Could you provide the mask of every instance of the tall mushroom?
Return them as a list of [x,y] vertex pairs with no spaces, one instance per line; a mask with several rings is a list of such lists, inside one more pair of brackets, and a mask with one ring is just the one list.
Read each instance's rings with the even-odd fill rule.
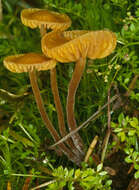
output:
[[[44,105],[42,100],[37,82],[36,73],[36,71],[47,70],[53,69],[56,65],[56,61],[46,57],[44,55],[33,53],[29,53],[25,54],[22,54],[11,56],[6,57],[4,60],[4,64],[6,68],[12,72],[20,73],[25,72],[29,72],[30,81],[37,105],[43,121],[45,125],[51,134],[56,143],[59,139],[60,141],[60,138],[57,132],[53,126],[47,115],[45,111]],[[69,159],[78,164],[79,164],[79,161],[75,155],[63,144],[62,143],[59,147],[62,152],[67,155]]]
[[[51,29],[55,31],[61,31],[65,30],[71,25],[71,21],[69,17],[65,14],[62,14],[55,12],[43,9],[31,8],[27,9],[22,10],[21,15],[21,20],[23,24],[33,29],[39,27],[40,29],[41,36],[42,36],[46,33],[46,29]],[[50,70],[50,73],[51,87],[54,98],[54,100],[56,107],[58,118],[59,128],[61,136],[63,137],[67,134],[64,120],[64,116],[60,99],[59,94],[56,78],[56,67],[54,67],[54,68]],[[67,143],[78,156],[80,154],[74,145],[71,139],[67,139]]]
[[[116,46],[116,38],[115,34],[111,32],[106,30],[96,31],[80,31],[76,31],[54,32],[45,35],[42,39],[42,50],[44,54],[58,61],[63,63],[68,62],[76,62],[75,68],[73,73],[72,78],[69,84],[68,90],[67,103],[66,110],[67,108],[67,117],[69,129],[70,131],[74,130],[77,126],[74,114],[75,95],[82,75],[84,70],[86,61],[86,57],[90,58],[91,59],[102,58],[107,56],[113,51]],[[72,137],[76,147],[82,152],[82,144],[81,139],[78,133],[77,133],[72,136]]]

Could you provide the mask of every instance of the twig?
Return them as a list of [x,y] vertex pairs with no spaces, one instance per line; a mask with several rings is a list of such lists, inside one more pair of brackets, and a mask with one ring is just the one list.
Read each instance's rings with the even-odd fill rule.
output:
[[0,98],[3,98],[1,99],[14,103],[12,102],[16,102],[16,103],[21,100],[26,96],[30,94],[28,92],[24,92],[26,93],[20,95],[16,95],[5,90],[4,89],[0,89]]
[[3,17],[2,4],[2,0],[0,0],[0,21],[2,21]]
[[103,164],[105,157],[107,148],[109,140],[111,133],[111,117],[110,102],[110,91],[113,84],[111,84],[108,90],[108,127],[106,135],[104,139],[104,146],[101,157],[101,161]]
[[45,187],[51,184],[56,182],[56,180],[51,180],[51,181],[44,183],[34,188],[31,188],[31,190],[35,190],[40,188]]
[[[108,103],[108,102],[104,105],[96,112],[90,117],[82,124],[77,128],[73,131],[71,132],[67,135],[58,141],[54,144],[49,147],[49,149],[51,149],[58,145],[59,144],[65,141],[69,138],[74,134],[84,127],[85,126],[89,124],[89,122],[93,121],[94,119],[95,121],[96,116],[104,109],[107,107]],[[120,96],[116,95],[114,96],[110,99],[110,103],[114,102],[114,101]]]
[[93,148],[94,150],[96,143],[97,145],[98,136],[95,136],[91,144],[90,145],[86,155],[84,161],[85,162],[87,163],[89,158],[93,151]]
[[29,188],[29,187],[32,177],[27,177],[22,188],[22,190],[28,190]]
[[135,75],[130,84],[129,85],[128,91],[125,93],[125,96],[128,97],[133,89],[134,89],[134,87],[139,76],[139,75]]
[[7,190],[12,190],[11,187],[11,183],[12,182],[8,181],[7,186]]
[[128,173],[128,175],[132,172],[134,168],[134,164],[132,164],[129,169],[127,173]]

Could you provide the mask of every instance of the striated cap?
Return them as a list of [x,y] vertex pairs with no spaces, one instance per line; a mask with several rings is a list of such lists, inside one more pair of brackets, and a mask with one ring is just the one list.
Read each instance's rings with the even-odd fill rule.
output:
[[110,31],[105,30],[95,31],[76,30],[74,31],[54,32],[54,31],[44,35],[41,42],[42,48],[43,53],[49,57],[53,58],[61,62],[68,62],[75,61],[79,60],[80,57],[87,57],[91,59],[102,58],[107,56],[112,53],[116,46],[116,38],[115,34]]
[[28,53],[26,54],[22,54],[10,56],[7,56],[4,60],[4,66],[9,70],[12,72],[20,73],[25,72],[33,71],[34,69],[39,71],[44,70],[48,70],[54,68],[56,65],[56,61],[46,57],[43,55],[36,53]]
[[41,24],[42,25],[46,28],[54,30],[65,30],[71,25],[71,21],[69,17],[65,14],[62,14],[55,12],[42,9],[33,8],[30,8],[22,10],[21,15],[21,20],[23,24],[33,29],[37,27],[41,28]]

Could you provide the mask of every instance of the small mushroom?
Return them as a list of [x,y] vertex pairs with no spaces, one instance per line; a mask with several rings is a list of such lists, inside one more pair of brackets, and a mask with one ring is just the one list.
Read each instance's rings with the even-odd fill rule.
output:
[[[44,122],[44,123],[51,134],[54,140],[56,141],[60,140],[60,138],[58,134],[53,125],[49,119],[47,114],[46,114],[44,106],[39,89],[37,82],[36,73],[36,71],[46,70],[50,70],[54,68],[56,65],[56,61],[46,57],[46,56],[40,54],[34,53],[28,53],[26,54],[21,54],[17,55],[9,56],[4,59],[4,64],[6,68],[12,72],[20,73],[25,72],[29,72],[29,75],[32,88],[35,98],[39,111]],[[67,155],[69,159],[78,164],[79,162],[73,153],[62,143],[59,147],[61,151],[62,151]]]
[[[56,74],[56,68],[54,68],[50,70],[50,71],[51,87],[53,95],[56,108],[58,116],[58,121],[60,133],[62,137],[66,136],[67,134],[65,124],[63,111],[60,99],[57,83]],[[72,139],[68,138],[65,142],[76,155],[80,160],[81,162],[82,160],[82,156],[72,141]]]
[[[63,14],[51,11],[46,10],[44,9],[30,8],[28,9],[24,9],[21,13],[21,20],[23,24],[31,28],[35,28],[39,27],[40,29],[41,36],[43,36],[46,32],[46,28],[49,29],[51,29],[55,31],[59,30],[62,31],[66,29],[71,25],[71,21],[69,17],[65,14]],[[55,103],[58,116],[59,128],[61,136],[63,137],[67,134],[64,120],[64,116],[60,99],[59,94],[56,78],[56,67],[54,67],[54,68],[50,70],[50,73],[51,87],[54,98]],[[66,143],[72,148],[73,152],[74,152],[78,155],[79,155],[78,151],[74,145],[71,139],[67,139]]]
[[[42,50],[45,55],[63,63],[68,62],[76,62],[75,68],[73,73],[72,78],[69,84],[68,90],[67,103],[66,110],[67,108],[67,117],[69,129],[70,131],[75,130],[77,126],[74,114],[75,95],[82,75],[85,67],[86,61],[86,57],[90,58],[91,59],[102,58],[108,56],[113,51],[116,46],[116,38],[115,34],[107,30],[95,31],[81,31],[77,30],[75,31],[53,32],[44,35],[41,42],[42,44]],[[72,136],[72,137],[76,147],[82,152],[83,147],[81,139],[78,133],[77,133]]]
[[71,25],[71,21],[69,17],[65,14],[63,14],[47,10],[43,9],[33,8],[29,8],[27,9],[23,9],[21,13],[21,20],[23,24],[33,29],[39,27],[41,32],[42,37],[46,32],[46,29],[51,29],[57,31],[57,30],[61,30],[61,31],[65,30]]

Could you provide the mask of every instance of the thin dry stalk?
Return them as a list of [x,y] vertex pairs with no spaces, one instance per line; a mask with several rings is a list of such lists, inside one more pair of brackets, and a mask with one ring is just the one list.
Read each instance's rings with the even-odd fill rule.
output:
[[85,157],[84,162],[86,162],[87,163],[89,158],[93,151],[96,145],[98,140],[98,136],[95,136],[91,144],[90,145]]
[[104,146],[101,157],[101,162],[104,162],[105,157],[106,153],[109,140],[111,133],[111,117],[110,102],[110,94],[111,86],[112,86],[111,84],[108,90],[108,127],[106,135],[104,139],[103,148]]
[[3,13],[2,4],[2,0],[0,0],[0,21],[2,21],[3,17]]
[[128,91],[125,93],[125,96],[128,97],[133,89],[134,89],[136,82],[139,77],[139,75],[135,75],[130,84],[129,85]]
[[35,190],[40,188],[45,187],[51,184],[56,182],[56,180],[51,180],[51,181],[44,183],[34,188],[31,188],[31,190]]
[[12,182],[8,181],[7,186],[7,190],[12,190],[11,183]]
[[23,186],[22,190],[29,190],[29,187],[32,177],[28,177],[28,179],[27,177]]

